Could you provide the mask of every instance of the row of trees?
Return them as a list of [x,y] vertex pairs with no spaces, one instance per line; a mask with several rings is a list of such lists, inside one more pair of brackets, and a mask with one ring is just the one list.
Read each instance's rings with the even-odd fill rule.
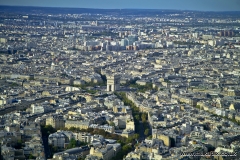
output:
[[56,132],[57,130],[50,125],[44,125],[46,126],[42,125],[41,124],[41,129],[42,135],[47,137],[51,134]]
[[[116,160],[122,160],[124,156],[128,154],[129,152],[133,150],[133,146],[136,144],[136,140],[139,139],[139,134],[135,134],[132,136],[127,138],[119,135],[110,133],[105,131],[102,129],[95,129],[91,128],[85,129],[81,129],[73,127],[68,128],[62,128],[62,130],[66,130],[74,132],[87,132],[93,135],[96,134],[101,135],[106,138],[110,139],[114,139],[118,141],[117,142],[121,144],[122,148],[122,150],[113,158]],[[41,126],[42,132],[43,135],[48,136],[56,131],[51,125],[47,125],[45,126]],[[84,145],[86,145],[86,143],[77,141],[73,139],[71,139],[66,149],[68,149],[81,146]],[[59,151],[60,150],[56,147],[50,146],[52,152],[55,153]]]
[[93,135],[96,134],[101,135],[106,138],[110,139],[114,139],[119,141],[118,142],[124,145],[125,144],[131,143],[135,141],[135,139],[138,139],[139,137],[139,135],[138,134],[134,134],[134,135],[128,138],[120,136],[120,135],[115,134],[104,131],[106,130],[100,129],[95,129],[91,128],[85,129],[80,129],[75,127],[71,127],[68,129],[66,128],[62,130],[66,130],[74,132],[85,132],[89,133]]
[[76,139],[71,139],[69,143],[66,148],[67,149],[76,148],[74,147],[79,147],[87,145],[87,143],[75,140]]
[[[148,120],[148,115],[149,114],[140,112],[139,108],[130,100],[127,98],[126,93],[122,92],[115,92],[115,95],[125,103],[123,104],[131,107],[134,120],[134,122],[136,126],[136,132],[139,133],[140,131],[139,129],[140,121],[142,121],[144,130],[144,135],[147,136],[150,134]],[[126,155],[132,150],[128,150],[128,146],[126,146],[125,150],[124,150],[118,154],[122,154]],[[138,137],[135,138],[136,140],[139,139],[139,135],[138,133]]]
[[[129,152],[133,150],[133,146],[136,144],[136,140],[139,139],[139,134],[135,134],[132,136],[127,138],[125,137],[119,136],[121,135],[114,134],[107,132],[102,129],[95,129],[91,128],[85,129],[81,129],[73,127],[68,128],[70,129],[65,129],[63,130],[68,130],[74,132],[87,132],[93,135],[96,134],[101,135],[106,138],[110,139],[114,139],[118,141],[117,142],[121,144],[122,148],[122,150],[112,159],[117,160],[122,160],[124,156],[128,154]],[[69,146],[74,146],[75,143],[71,143],[71,145]]]
[[97,93],[97,91],[89,88],[92,88],[90,87],[100,86],[104,86],[104,83],[100,83],[86,82],[85,84],[79,85],[72,85],[75,87],[79,87],[84,90],[88,93],[93,94]]
[[96,83],[92,82],[86,82],[85,84],[79,85],[72,85],[75,87],[79,87],[84,90],[86,90],[87,93],[94,94],[98,92],[95,90],[89,89],[88,87],[104,86],[108,85],[107,84],[107,79],[105,75],[102,75],[100,71],[96,71],[96,73],[100,74],[101,78],[103,81],[103,82]]
[[96,70],[96,74],[97,72],[101,77],[102,81],[103,79],[103,84],[106,85],[107,85],[107,79],[106,75],[102,75],[100,70]]
[[[148,136],[150,133],[148,121],[148,114],[146,113],[140,112],[139,108],[137,107],[136,106],[131,100],[129,100],[124,92],[118,92],[120,93],[115,93],[115,95],[124,102],[124,105],[130,106],[132,110],[132,113],[134,118],[134,122],[136,126],[138,126],[140,121],[142,121],[143,125],[144,131],[145,136]],[[138,129],[140,127],[136,127],[137,130],[135,131],[139,132]]]
[[153,88],[152,83],[148,82],[148,83],[145,84],[147,85],[140,85],[135,82],[140,79],[138,78],[134,78],[136,79],[133,79],[127,82],[125,85],[130,87],[138,89],[138,91],[143,93],[149,90],[153,90],[156,88]]
[[140,120],[140,116],[142,119],[142,116],[138,107],[136,107],[134,103],[130,100],[129,100],[124,92],[115,92],[114,94],[121,100],[124,102],[124,105],[129,106],[131,107],[134,120],[134,123],[138,125]]
[[138,91],[143,93],[149,90],[153,90],[152,83],[146,83],[146,85],[140,85],[136,83],[135,84],[131,84],[128,86],[138,89]]

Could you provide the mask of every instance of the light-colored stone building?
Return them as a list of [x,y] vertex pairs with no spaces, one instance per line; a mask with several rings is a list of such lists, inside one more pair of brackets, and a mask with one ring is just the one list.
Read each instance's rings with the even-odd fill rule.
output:
[[120,76],[118,75],[107,75],[107,91],[112,92],[113,91],[117,91],[119,89],[120,85]]
[[58,129],[66,127],[65,126],[65,121],[62,115],[53,115],[49,117],[46,119],[46,125],[50,125],[54,128]]

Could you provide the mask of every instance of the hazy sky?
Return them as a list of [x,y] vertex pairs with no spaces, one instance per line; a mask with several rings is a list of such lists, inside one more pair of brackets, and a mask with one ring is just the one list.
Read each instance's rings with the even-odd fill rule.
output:
[[65,7],[88,8],[102,8],[106,9],[110,8],[111,9],[131,8],[152,9],[171,9],[190,10],[213,11],[240,11],[240,0],[0,0],[0,5],[7,5],[30,6],[37,6],[60,7]]

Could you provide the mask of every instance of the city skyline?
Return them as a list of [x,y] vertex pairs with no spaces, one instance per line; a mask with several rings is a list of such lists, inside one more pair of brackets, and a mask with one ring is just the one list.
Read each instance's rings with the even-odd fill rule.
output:
[[168,1],[158,0],[160,1],[152,0],[147,1],[145,0],[133,0],[129,1],[125,0],[120,1],[116,1],[106,0],[100,1],[96,0],[80,1],[76,0],[62,1],[63,0],[57,1],[46,1],[48,0],[36,1],[24,0],[20,2],[19,1],[9,0],[4,0],[0,2],[0,5],[15,6],[27,6],[50,7],[55,7],[78,8],[87,8],[110,9],[160,9],[185,10],[208,11],[240,11],[240,1],[238,0],[233,0],[229,1],[223,0],[203,0],[199,1],[187,0],[172,0]]
[[[215,0],[202,0],[202,6],[193,2],[201,2],[194,0],[190,1],[186,0],[169,0],[160,6],[157,0],[153,1],[134,0],[126,1],[92,0],[81,2],[69,0],[68,4],[42,0],[41,2],[23,3],[18,4],[29,6],[0,6],[0,156],[1,160],[25,159],[48,160],[154,160],[212,159],[230,160],[240,160],[240,11],[193,11],[197,9],[234,9],[231,5],[239,6],[239,2],[229,4],[224,7],[224,2],[220,0],[214,6]],[[117,6],[122,9],[106,9]],[[164,9],[146,9],[151,7]]]

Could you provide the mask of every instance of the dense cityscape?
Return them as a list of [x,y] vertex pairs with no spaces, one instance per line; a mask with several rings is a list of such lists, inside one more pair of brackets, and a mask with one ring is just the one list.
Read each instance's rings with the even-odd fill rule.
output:
[[240,160],[240,22],[240,12],[212,12],[146,9],[89,9],[0,6],[0,141],[1,155],[0,160],[23,160],[27,159],[48,160],[208,160]]

